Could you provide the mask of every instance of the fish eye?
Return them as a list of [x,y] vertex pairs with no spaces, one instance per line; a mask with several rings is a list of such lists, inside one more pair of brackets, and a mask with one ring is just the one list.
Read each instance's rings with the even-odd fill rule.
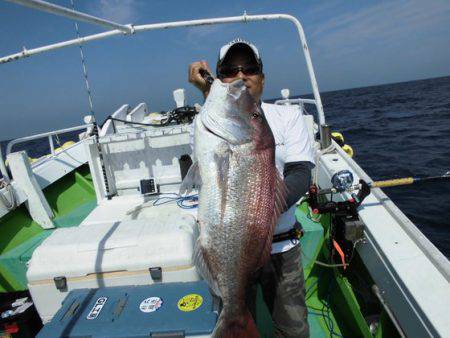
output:
[[253,112],[252,114],[252,118],[255,119],[256,119],[260,117],[260,114],[256,113],[258,112]]

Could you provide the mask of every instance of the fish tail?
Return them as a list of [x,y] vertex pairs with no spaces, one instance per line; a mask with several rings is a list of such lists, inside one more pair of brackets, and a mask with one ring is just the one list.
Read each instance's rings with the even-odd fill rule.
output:
[[245,314],[241,317],[233,319],[227,318],[226,314],[222,312],[219,317],[217,324],[211,337],[218,338],[259,338],[260,336],[252,316],[250,312],[246,310]]

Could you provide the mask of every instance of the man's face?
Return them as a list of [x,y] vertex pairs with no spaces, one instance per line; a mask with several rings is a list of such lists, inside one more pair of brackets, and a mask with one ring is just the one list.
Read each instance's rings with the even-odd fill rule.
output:
[[244,69],[249,69],[253,68],[258,65],[255,62],[254,58],[248,51],[240,49],[232,51],[232,54],[227,56],[227,61],[220,67],[224,69],[227,68],[229,69],[241,67],[243,69],[229,77],[221,77],[222,82],[227,83],[233,82],[238,79],[242,79],[247,87],[249,92],[258,103],[262,95],[263,90],[264,86],[264,74],[262,73],[254,74],[246,73]]

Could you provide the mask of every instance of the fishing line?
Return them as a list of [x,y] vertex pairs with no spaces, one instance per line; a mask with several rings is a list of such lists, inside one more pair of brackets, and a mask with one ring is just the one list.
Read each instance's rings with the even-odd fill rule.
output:
[[[89,82],[87,69],[86,62],[83,50],[82,44],[81,41],[79,45],[81,61],[83,71],[83,75],[85,82],[85,86],[88,98],[89,105],[91,114],[94,118],[96,121],[93,104],[92,95]],[[80,33],[79,30],[78,24],[76,21],[74,22],[76,34],[77,39],[81,39]],[[71,5],[73,10],[75,11],[74,0],[70,0]]]
[[[83,71],[83,75],[85,82],[85,86],[88,97],[89,106],[90,110],[90,115],[92,118],[93,129],[92,132],[95,138],[95,142],[96,142],[102,175],[106,196],[108,200],[112,198],[104,161],[102,148],[99,142],[99,133],[96,116],[95,115],[92,97],[88,76],[86,64],[83,49],[81,41],[79,45],[81,61]],[[76,21],[74,23],[77,38],[80,42],[81,40],[78,24]],[[70,0],[72,8],[75,12],[74,0]]]

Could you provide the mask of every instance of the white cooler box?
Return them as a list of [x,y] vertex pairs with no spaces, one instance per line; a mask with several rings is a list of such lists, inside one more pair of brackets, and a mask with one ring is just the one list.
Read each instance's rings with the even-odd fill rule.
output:
[[187,213],[165,213],[156,219],[148,220],[124,220],[120,222],[113,222],[83,225],[75,228],[63,228],[55,230],[35,251],[30,261],[27,274],[28,284],[34,303],[44,323],[49,321],[60,307],[66,295],[73,289],[129,285],[141,285],[165,282],[195,281],[200,279],[193,264],[192,258],[194,243],[198,235],[195,218]]

